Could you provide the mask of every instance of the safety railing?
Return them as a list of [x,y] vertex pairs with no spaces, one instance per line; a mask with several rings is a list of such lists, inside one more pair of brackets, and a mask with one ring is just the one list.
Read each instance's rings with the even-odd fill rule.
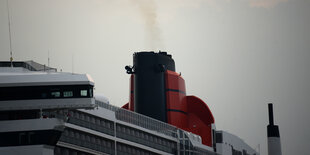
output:
[[131,111],[121,108],[109,104],[103,103],[105,102],[96,101],[96,104],[100,107],[110,110],[115,112],[116,119],[122,121],[132,124],[151,130],[176,138],[177,138],[177,132],[178,128],[175,127],[166,123],[160,121]]

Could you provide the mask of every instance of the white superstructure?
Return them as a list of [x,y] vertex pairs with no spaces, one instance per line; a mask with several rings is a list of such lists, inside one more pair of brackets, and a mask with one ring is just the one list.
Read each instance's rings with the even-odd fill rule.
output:
[[124,155],[154,155],[158,154],[169,155],[177,154],[178,155],[239,155],[240,150],[243,155],[259,155],[238,137],[226,132],[214,130],[213,138],[216,145],[211,147],[202,144],[201,137],[192,133],[185,131],[165,123],[146,116],[111,105],[108,99],[102,95],[93,95],[94,82],[88,74],[77,74],[56,72],[56,70],[34,62],[23,62],[13,63],[13,68],[8,66],[9,62],[0,62],[0,150],[1,154],[19,154],[23,153],[37,155],[83,155],[111,154]]
[[[0,110],[18,110],[25,109],[23,110],[38,109],[47,109],[76,108],[93,108],[95,104],[93,97],[93,89],[94,83],[90,76],[86,74],[75,74],[69,73],[55,72],[49,68],[43,67],[43,68],[47,68],[41,71],[30,71],[25,68],[21,67],[0,67]],[[37,63],[32,62],[37,68],[41,68]]]
[[241,139],[238,137],[234,135],[224,131],[217,131],[216,134],[217,141],[216,144],[217,152],[224,155],[240,155],[238,154],[246,155],[250,155],[257,154],[255,150],[253,149]]

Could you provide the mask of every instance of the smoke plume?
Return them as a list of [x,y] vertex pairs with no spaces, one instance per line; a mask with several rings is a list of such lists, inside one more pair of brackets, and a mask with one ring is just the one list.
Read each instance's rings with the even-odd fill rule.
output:
[[141,16],[145,23],[146,36],[147,40],[148,48],[150,48],[153,50],[158,50],[161,48],[163,48],[163,45],[161,37],[161,33],[158,22],[157,17],[157,8],[154,0],[132,0],[132,2],[138,6]]

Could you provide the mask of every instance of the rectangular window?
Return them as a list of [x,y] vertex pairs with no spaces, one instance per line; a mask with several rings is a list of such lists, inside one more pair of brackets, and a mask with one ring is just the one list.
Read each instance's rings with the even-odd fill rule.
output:
[[61,97],[60,96],[60,92],[58,91],[54,91],[56,92],[51,92],[51,96],[55,98]]
[[93,97],[93,86],[91,85],[47,85],[43,86],[23,86],[17,87],[13,86],[9,87],[1,87],[0,90],[0,101],[9,100],[18,100],[39,99],[65,98],[86,97]]
[[34,144],[35,143],[34,134],[36,133],[32,132],[29,132],[28,135],[28,144]]
[[26,135],[25,133],[19,133],[19,145],[23,145],[27,144],[27,140]]
[[41,93],[41,98],[47,98],[47,93]]
[[93,97],[93,89],[91,88],[89,89],[90,95],[90,97]]
[[223,143],[223,137],[222,133],[218,132],[218,134],[217,132],[215,137],[216,139],[216,143]]
[[64,97],[73,97],[73,91],[64,91],[63,94]]
[[82,97],[87,96],[87,90],[82,90],[81,89],[80,94]]

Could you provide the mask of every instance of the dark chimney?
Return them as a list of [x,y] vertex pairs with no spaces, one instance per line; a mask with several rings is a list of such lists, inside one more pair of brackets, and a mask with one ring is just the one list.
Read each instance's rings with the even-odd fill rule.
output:
[[274,125],[273,109],[273,104],[271,103],[268,104],[269,118],[269,125],[267,127],[267,133],[268,137],[280,137],[279,133],[279,129],[277,125]]
[[136,112],[153,118],[167,123],[166,108],[166,104],[165,83],[165,71],[168,70],[175,71],[175,65],[174,61],[171,56],[164,52],[155,53],[153,52],[138,52],[133,55],[133,64],[134,84],[134,111]]

